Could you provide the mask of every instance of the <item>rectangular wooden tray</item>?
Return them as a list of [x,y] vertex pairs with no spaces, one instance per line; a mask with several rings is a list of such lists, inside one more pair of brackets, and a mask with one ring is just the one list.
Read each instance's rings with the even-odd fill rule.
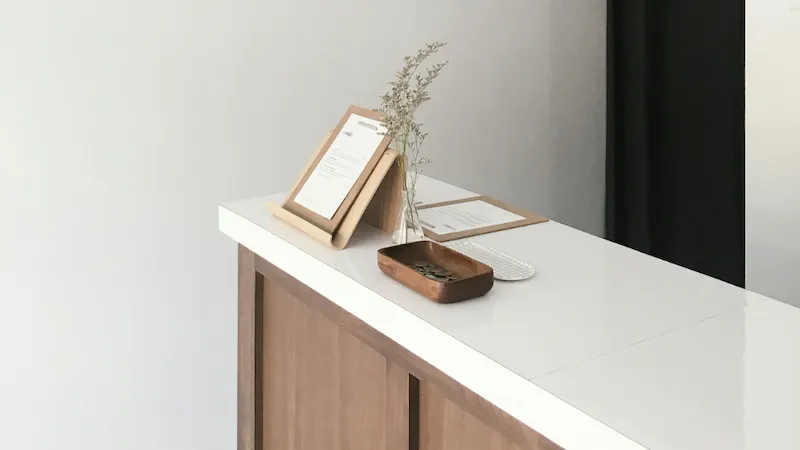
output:
[[[422,241],[385,248],[378,250],[378,265],[383,272],[394,279],[431,300],[441,303],[453,303],[485,295],[492,288],[494,280],[492,268],[460,253],[432,241]],[[459,279],[444,282],[431,279],[414,270],[412,266],[418,262],[426,262],[450,271]]]

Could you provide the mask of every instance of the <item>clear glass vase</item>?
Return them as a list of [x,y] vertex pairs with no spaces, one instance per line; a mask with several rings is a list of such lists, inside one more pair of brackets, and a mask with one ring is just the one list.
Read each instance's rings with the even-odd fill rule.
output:
[[402,244],[424,240],[424,233],[421,224],[416,206],[414,202],[414,194],[413,190],[402,190],[402,203],[398,218],[392,237],[393,244]]

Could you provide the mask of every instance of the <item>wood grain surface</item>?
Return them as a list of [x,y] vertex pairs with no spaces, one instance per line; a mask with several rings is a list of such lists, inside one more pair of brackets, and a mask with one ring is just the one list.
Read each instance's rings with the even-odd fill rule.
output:
[[[317,240],[335,249],[343,249],[349,241],[362,218],[367,223],[381,227],[388,227],[395,223],[388,218],[395,217],[400,213],[396,202],[384,196],[392,195],[393,189],[380,189],[388,181],[384,178],[396,167],[397,152],[393,150],[387,150],[383,155],[359,193],[338,228],[332,233],[327,232],[311,222],[281,206],[267,202],[267,208],[277,217],[292,225]],[[369,219],[363,215],[372,207],[372,215]],[[390,228],[382,231],[393,232]],[[396,177],[392,182],[397,183]]]
[[261,360],[261,355],[257,353],[257,331],[256,322],[260,306],[255,298],[260,298],[263,287],[262,277],[255,272],[255,256],[251,251],[240,245],[238,249],[238,308],[237,403],[238,426],[237,435],[237,450],[258,450],[262,449],[260,432],[261,428],[256,422],[260,416],[261,405],[257,405],[257,391],[260,391],[260,382],[257,361]]
[[402,205],[403,176],[398,159],[395,162],[386,174],[378,189],[363,216],[363,220],[370,225],[387,233],[392,233],[398,221]]
[[[378,251],[378,265],[385,274],[418,293],[433,301],[440,303],[454,303],[485,295],[492,288],[494,281],[492,268],[469,257],[435,242],[427,241],[421,241],[384,248]],[[428,278],[409,267],[416,262],[425,262],[450,271],[459,278],[458,280],[442,282]]]
[[283,207],[307,220],[328,233],[333,233],[338,227],[357,196],[388,146],[391,140],[387,135],[374,151],[364,170],[360,175],[331,219],[322,216],[310,210],[295,202],[295,198],[329,149],[333,142],[340,133],[352,114],[380,121],[382,116],[378,113],[369,109],[351,105],[323,146],[311,163],[307,166],[300,180],[290,193],[285,202]]
[[[508,450],[561,450],[556,445],[393,341],[263,259],[240,246],[239,438],[239,450],[270,450],[365,449],[408,450],[447,448],[432,446],[462,444],[457,438],[444,436],[471,428],[477,429],[474,440],[495,447],[462,447]],[[263,359],[263,365],[254,363],[257,351]],[[255,327],[259,304],[264,305]],[[255,339],[261,339],[264,346],[255,345]]]
[[559,448],[547,440],[534,441],[519,445],[494,428],[481,421],[444,395],[433,383],[422,383],[420,391],[420,425],[421,429],[420,450],[555,450]]
[[523,217],[521,220],[496,225],[458,232],[438,234],[430,229],[426,228],[423,221],[423,229],[425,236],[438,242],[444,242],[484,234],[530,225],[547,222],[549,219],[532,212],[519,208],[488,196],[477,196],[473,197],[423,205],[418,208],[419,211],[432,208],[480,200]]
[[265,276],[263,295],[264,312],[262,325],[265,331],[263,335],[263,450],[294,450],[317,449],[346,450],[407,449],[407,406],[408,372],[392,364],[387,358],[293,295],[279,282]]

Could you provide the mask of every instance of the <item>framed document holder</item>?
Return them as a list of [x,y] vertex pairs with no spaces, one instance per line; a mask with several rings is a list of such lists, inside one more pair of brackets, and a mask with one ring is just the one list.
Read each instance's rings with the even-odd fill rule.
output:
[[537,214],[514,207],[508,204],[487,196],[478,196],[462,199],[425,205],[418,207],[418,211],[425,236],[438,242],[444,242],[529,225],[547,222],[548,219]]
[[382,126],[380,113],[356,106],[350,106],[347,111],[307,168],[283,204],[283,208],[329,234],[334,234],[343,221],[389,146],[391,139],[385,135],[386,129]]

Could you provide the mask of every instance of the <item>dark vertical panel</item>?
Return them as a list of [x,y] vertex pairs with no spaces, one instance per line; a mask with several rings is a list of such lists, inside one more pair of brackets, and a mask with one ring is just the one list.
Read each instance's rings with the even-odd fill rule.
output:
[[261,426],[256,420],[258,414],[257,410],[259,406],[256,394],[259,390],[260,378],[256,377],[257,348],[256,343],[256,310],[257,306],[256,297],[261,298],[262,293],[259,288],[263,289],[263,283],[257,284],[256,280],[255,261],[254,254],[244,246],[238,245],[238,343],[237,372],[237,450],[260,450],[260,435],[257,429]]
[[607,210],[608,237],[618,242],[738,285],[744,285],[744,0],[708,0],[701,2],[686,0],[657,1],[609,0],[609,58],[610,98],[608,157],[609,206]]
[[[650,131],[648,110],[650,106],[647,94],[650,88],[648,49],[650,43],[647,15],[647,1],[630,2],[609,0],[608,79],[609,90],[607,103],[608,111],[607,148],[648,148]],[[622,151],[618,152],[607,151],[607,219],[606,236],[613,240],[624,238],[628,245],[643,251],[649,251],[651,242],[649,220],[650,197],[649,192],[650,176],[649,155],[645,152],[636,154]],[[642,212],[633,220],[613,220],[618,215],[631,210]],[[642,62],[638,64],[627,63],[633,60]],[[628,189],[634,183],[638,189]]]
[[419,379],[409,373],[408,406],[409,417],[408,422],[408,450],[420,450],[420,444],[420,383]]

